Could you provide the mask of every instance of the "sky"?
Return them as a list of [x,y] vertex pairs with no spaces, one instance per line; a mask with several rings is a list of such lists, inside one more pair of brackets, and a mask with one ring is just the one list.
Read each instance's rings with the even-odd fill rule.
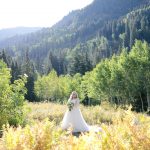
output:
[[49,27],[56,23],[57,22],[70,12],[73,10],[80,9],[91,3],[94,0],[0,0],[0,29],[6,28],[19,27],[21,26],[26,27]]

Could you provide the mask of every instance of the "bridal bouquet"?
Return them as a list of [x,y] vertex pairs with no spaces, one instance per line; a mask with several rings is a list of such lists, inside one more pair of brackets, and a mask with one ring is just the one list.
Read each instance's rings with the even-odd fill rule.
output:
[[70,112],[73,108],[74,104],[74,103],[70,101],[67,103],[67,105]]

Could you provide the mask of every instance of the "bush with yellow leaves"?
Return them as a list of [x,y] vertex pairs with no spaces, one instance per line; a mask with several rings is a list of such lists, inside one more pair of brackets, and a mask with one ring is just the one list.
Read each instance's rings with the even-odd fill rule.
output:
[[[55,122],[48,119],[36,122],[23,128],[21,127],[15,128],[7,126],[4,129],[3,136],[0,143],[1,144],[0,148],[3,150],[51,150],[49,149],[56,150],[149,150],[150,146],[150,117],[145,114],[139,114],[132,112],[129,110],[125,111],[125,110],[112,111],[106,110],[104,107],[103,111],[107,111],[102,114],[110,114],[111,118],[111,123],[106,123],[104,120],[104,123],[97,123],[100,121],[98,117],[98,112],[94,114],[94,111],[98,111],[99,106],[96,107],[90,115],[95,119],[98,119],[99,121],[93,120],[95,122],[103,129],[99,132],[95,132],[95,130],[92,130],[88,133],[81,133],[79,137],[73,136],[70,131],[62,131],[58,123],[57,125],[56,123],[59,119]],[[82,107],[83,112],[86,110],[91,109]],[[63,106],[59,106],[54,104],[55,107],[65,107]],[[84,113],[86,119],[88,114]],[[100,113],[99,116],[101,119],[101,115]],[[31,114],[30,118],[32,116],[32,112]]]

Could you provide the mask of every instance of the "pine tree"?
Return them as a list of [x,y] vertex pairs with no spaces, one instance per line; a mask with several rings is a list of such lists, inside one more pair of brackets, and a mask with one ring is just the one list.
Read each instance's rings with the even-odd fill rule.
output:
[[17,62],[13,61],[11,65],[11,73],[12,77],[11,80],[12,84],[15,80],[19,79],[19,77],[21,74],[21,69],[18,64]]
[[27,80],[26,86],[27,90],[26,99],[30,101],[34,101],[35,100],[34,87],[34,83],[36,76],[36,75],[33,63],[30,61],[29,55],[29,51],[27,50],[25,53],[25,55],[24,62],[21,69],[22,69],[22,74],[27,74],[28,77]]

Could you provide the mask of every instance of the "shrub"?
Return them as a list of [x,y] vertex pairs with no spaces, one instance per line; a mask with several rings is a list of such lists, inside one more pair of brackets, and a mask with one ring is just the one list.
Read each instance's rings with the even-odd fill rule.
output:
[[14,82],[14,84],[11,84],[10,81],[11,76],[10,73],[10,69],[6,67],[6,64],[1,61],[0,62],[0,129],[1,129],[3,124],[9,123],[12,125],[16,125],[25,123],[24,122],[25,112],[24,103],[25,99],[24,96],[26,92],[25,84],[26,80],[26,77],[22,77]]

